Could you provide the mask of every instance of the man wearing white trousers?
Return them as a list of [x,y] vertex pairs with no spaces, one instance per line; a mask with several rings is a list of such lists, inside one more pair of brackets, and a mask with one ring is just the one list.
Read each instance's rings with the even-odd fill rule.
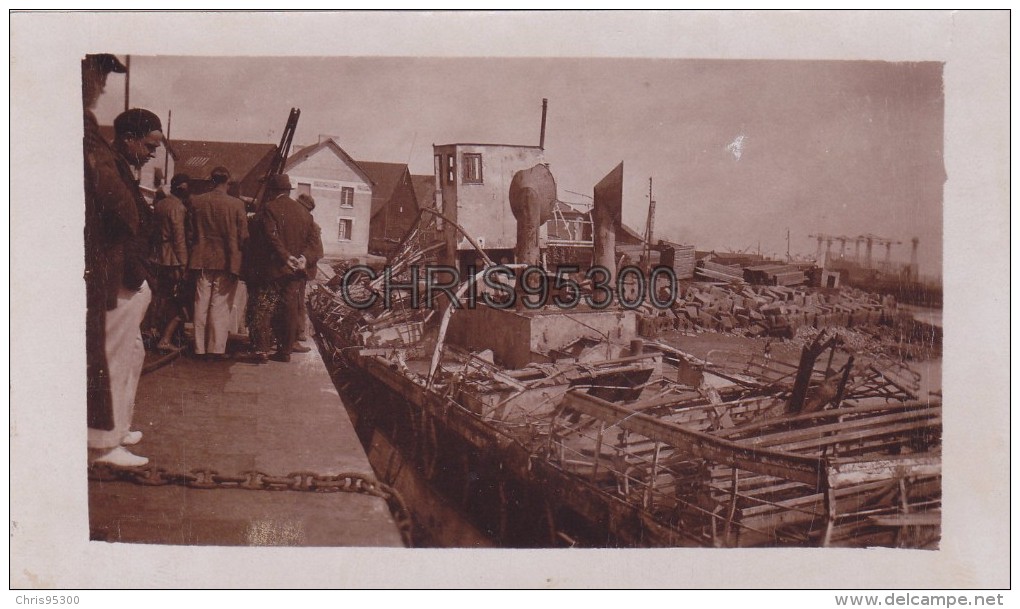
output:
[[[149,270],[147,266],[151,210],[142,196],[133,172],[154,157],[163,140],[160,121],[156,115],[144,109],[133,109],[123,112],[114,121],[115,141],[108,145],[99,134],[98,125],[90,110],[98,96],[96,86],[82,87],[85,106],[85,271],[87,302],[86,338],[88,355],[88,448],[96,453],[95,461],[123,467],[140,467],[149,462],[147,458],[133,454],[125,446],[137,444],[142,438],[142,432],[131,430],[136,391],[145,356],[140,330],[140,325],[151,299]],[[110,55],[88,56],[82,66],[86,85],[100,67],[123,72],[123,66]]]
[[210,175],[215,187],[213,191],[192,198],[191,222],[194,239],[189,265],[195,280],[194,351],[197,356],[209,359],[226,359],[226,349],[230,326],[230,308],[235,296],[242,262],[242,253],[248,237],[247,219],[244,202],[227,194],[230,175],[225,167],[216,167]]
[[[140,330],[140,326],[151,301],[151,292],[146,282],[136,291],[121,288],[117,296],[117,306],[105,314],[105,350],[109,375],[114,427],[110,430],[88,428],[88,444],[90,448],[114,450],[123,445],[131,445],[141,440],[142,432],[130,430],[135,407],[135,397],[145,358],[145,349]],[[145,458],[134,455],[130,458],[125,454],[119,454],[120,465],[145,465]],[[99,461],[111,461],[105,454]]]

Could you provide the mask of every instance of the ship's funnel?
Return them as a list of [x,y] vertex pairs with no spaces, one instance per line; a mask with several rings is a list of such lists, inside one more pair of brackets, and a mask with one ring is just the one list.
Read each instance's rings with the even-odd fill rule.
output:
[[546,131],[546,123],[548,104],[548,100],[543,97],[542,104],[542,115],[541,119],[540,140],[540,149],[544,150],[545,137]]
[[549,169],[542,163],[515,173],[509,189],[509,198],[511,209],[517,221],[517,239],[515,251],[517,264],[539,265],[540,260],[539,235],[540,226],[552,218],[557,192],[556,183]]
[[603,178],[594,188],[594,206],[593,210],[594,238],[594,251],[593,264],[606,268],[610,271],[609,286],[615,285],[616,277],[615,243],[616,231],[622,221],[623,167],[622,161],[618,166]]

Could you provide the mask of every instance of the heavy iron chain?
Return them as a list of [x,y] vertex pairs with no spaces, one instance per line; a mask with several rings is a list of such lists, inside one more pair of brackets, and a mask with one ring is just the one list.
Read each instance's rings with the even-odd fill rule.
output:
[[311,472],[296,472],[283,476],[274,476],[258,471],[248,471],[235,475],[225,475],[210,469],[194,469],[187,473],[172,472],[152,465],[140,468],[125,468],[103,463],[94,463],[89,468],[89,479],[100,481],[124,481],[146,486],[158,486],[175,485],[199,489],[230,489],[317,492],[347,492],[364,494],[382,498],[387,502],[406,546],[413,547],[412,533],[413,523],[410,511],[398,491],[391,486],[356,473],[343,473],[335,475],[322,475]]

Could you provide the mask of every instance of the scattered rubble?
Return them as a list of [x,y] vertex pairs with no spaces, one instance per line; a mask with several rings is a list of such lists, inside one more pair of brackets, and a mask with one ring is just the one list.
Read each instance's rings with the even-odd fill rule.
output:
[[872,294],[855,288],[820,289],[807,287],[755,286],[741,282],[721,283],[692,282],[681,284],[676,300],[670,310],[659,311],[647,306],[639,319],[639,332],[646,337],[654,337],[671,330],[690,332],[705,331],[753,337],[768,336],[800,341],[814,337],[821,329],[830,328],[837,329],[849,348],[859,347],[862,351],[884,351],[891,355],[900,355],[905,359],[930,359],[941,354],[941,329],[916,321],[909,312],[899,310],[893,296]]

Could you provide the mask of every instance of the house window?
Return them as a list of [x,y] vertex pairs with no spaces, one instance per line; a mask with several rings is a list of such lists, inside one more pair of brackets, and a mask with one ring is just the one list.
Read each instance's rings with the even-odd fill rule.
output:
[[447,183],[452,185],[455,181],[455,155],[451,154],[447,156]]
[[482,171],[482,155],[477,153],[465,153],[463,156],[463,183],[468,184],[480,184],[483,182]]
[[340,207],[345,208],[353,208],[354,204],[354,187],[342,187],[341,190]]
[[437,154],[434,158],[434,166],[435,186],[438,190],[441,187],[442,181],[443,170],[442,155]]
[[339,218],[338,225],[338,241],[352,241],[353,218]]
[[299,181],[297,188],[297,193],[299,197],[302,193],[306,195],[311,196],[311,183],[300,183]]

